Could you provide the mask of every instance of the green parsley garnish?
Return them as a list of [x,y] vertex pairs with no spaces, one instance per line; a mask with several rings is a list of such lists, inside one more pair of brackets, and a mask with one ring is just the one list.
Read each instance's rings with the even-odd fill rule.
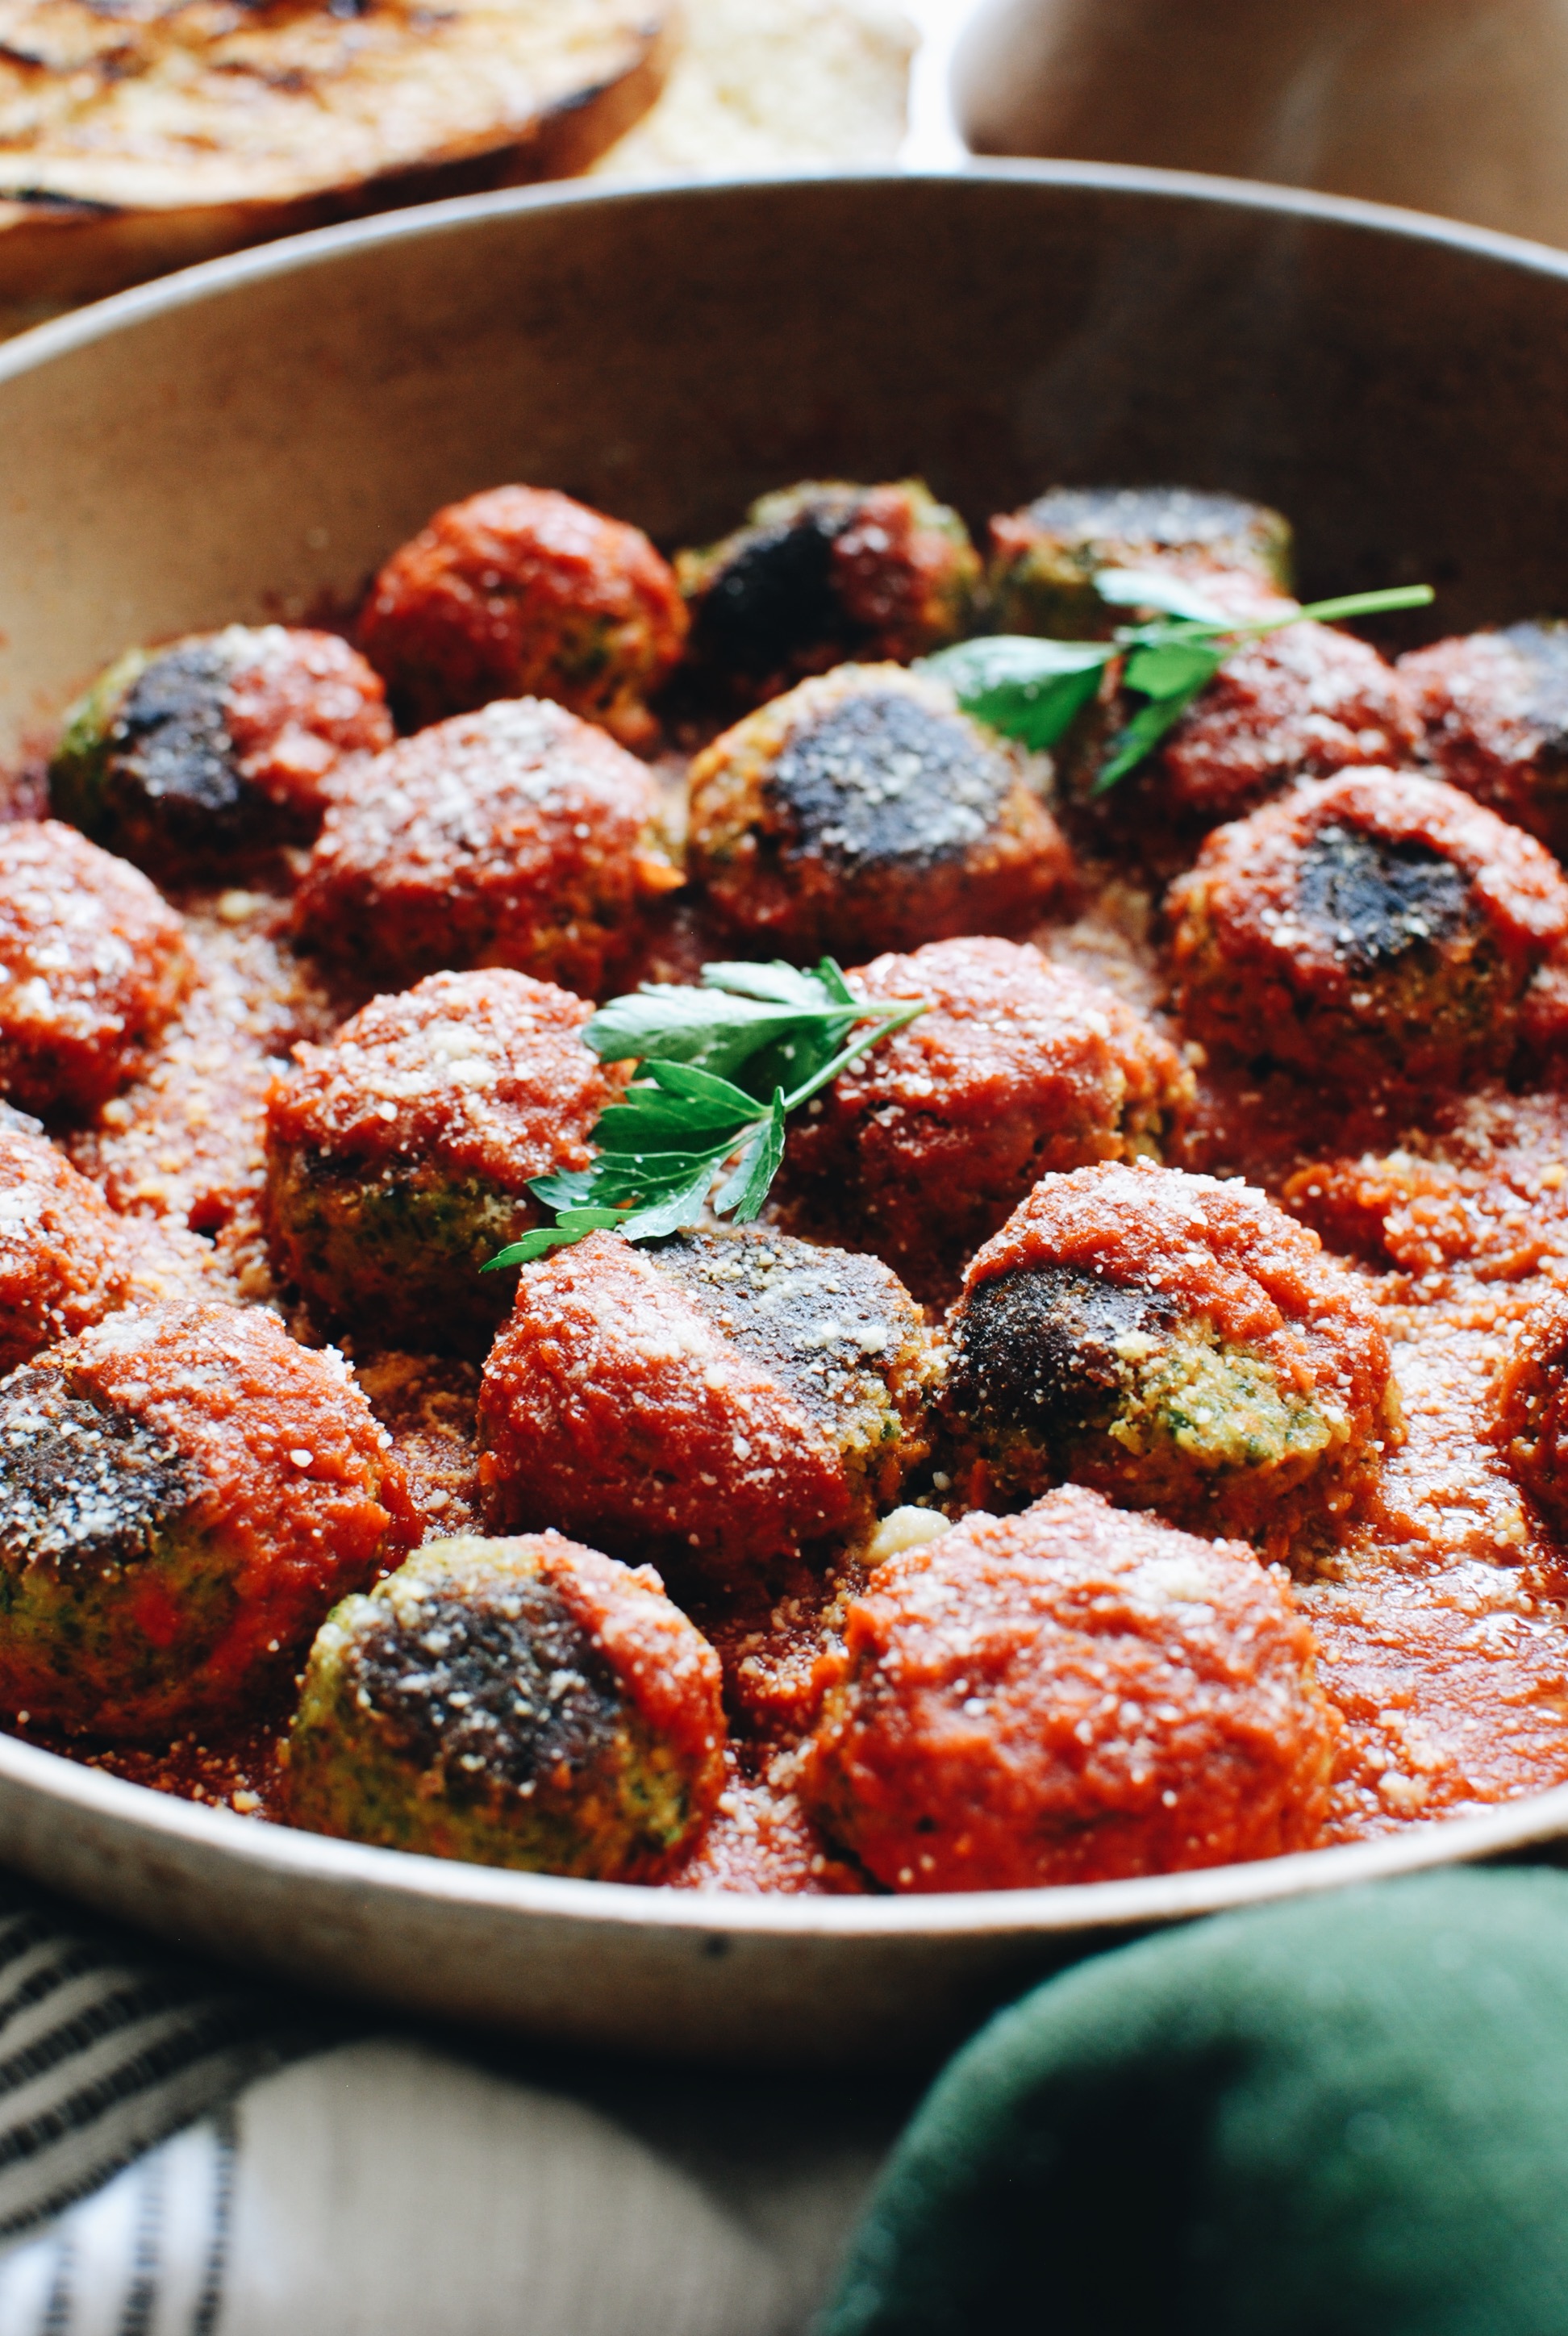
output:
[[584,1041],[606,1062],[637,1060],[638,1074],[591,1131],[599,1157],[586,1169],[531,1179],[530,1192],[555,1212],[556,1223],[530,1232],[486,1262],[482,1271],[525,1263],[599,1229],[617,1228],[635,1241],[667,1235],[700,1220],[720,1172],[728,1171],[711,1202],[714,1212],[744,1223],[757,1217],[784,1154],[785,1119],[871,1048],[928,1009],[922,999],[879,1006],[855,998],[836,962],[825,957],[813,973],[782,963],[716,963],[704,968],[701,988],[651,983],[601,1007],[583,1029]]
[[1418,585],[1347,595],[1243,622],[1216,616],[1193,585],[1154,571],[1115,569],[1099,572],[1094,582],[1102,599],[1117,607],[1154,607],[1164,611],[1164,620],[1118,628],[1110,643],[1070,642],[1008,635],[975,638],[920,660],[920,668],[949,682],[964,710],[1036,752],[1056,745],[1096,694],[1107,666],[1123,659],[1120,685],[1145,700],[1111,745],[1111,755],[1096,778],[1093,793],[1103,794],[1137,767],[1242,643],[1308,618],[1327,622],[1430,604],[1433,588]]

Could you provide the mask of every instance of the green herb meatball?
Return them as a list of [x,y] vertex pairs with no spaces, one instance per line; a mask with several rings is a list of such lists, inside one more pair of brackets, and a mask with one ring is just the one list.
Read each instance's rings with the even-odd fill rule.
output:
[[486,1363],[480,1397],[481,1478],[491,1522],[507,1529],[557,1523],[613,1550],[728,1572],[864,1531],[930,1448],[923,1406],[933,1364],[920,1313],[896,1278],[877,1261],[751,1228],[633,1246],[616,1232],[599,1232],[521,1270],[513,1310]]
[[334,1610],[316,1637],[287,1747],[287,1792],[294,1822],[313,1830],[399,1849],[490,1864],[610,1880],[655,1881],[707,1819],[721,1790],[725,1737],[719,1662],[712,1648],[665,1595],[659,1578],[549,1533],[512,1540],[464,1537],[430,1543],[367,1596],[350,1597]]
[[1102,602],[1093,581],[1099,570],[1158,569],[1191,579],[1197,585],[1221,575],[1257,579],[1259,605],[1290,588],[1291,530],[1279,512],[1227,494],[1177,488],[1057,488],[1015,512],[997,516],[990,521],[993,619],[998,632],[1069,638],[1106,638],[1131,613]]
[[532,696],[556,700],[629,746],[646,746],[658,727],[646,703],[680,657],[687,617],[671,569],[642,531],[554,491],[507,484],[444,508],[386,563],[374,583],[357,628],[361,646],[390,686],[401,716],[417,727],[501,700]]
[[1505,1069],[1528,1013],[1531,981],[1568,940],[1568,882],[1543,846],[1455,789],[1416,774],[1372,770],[1301,784],[1276,803],[1215,832],[1170,896],[1178,1010],[1192,1035],[1235,1057],[1287,1066],[1335,1087],[1455,1083],[1482,1069]]
[[765,496],[750,508],[743,527],[710,548],[679,553],[676,569],[692,614],[691,655],[754,703],[847,659],[904,661],[962,638],[974,629],[981,567],[960,516],[935,500],[922,481],[909,480],[869,487],[837,482],[809,482]]
[[1109,1164],[1046,1178],[971,1265],[950,1323],[951,1355],[943,1403],[969,1505],[1027,1500],[1066,1478],[1198,1530],[1241,1534],[1277,1552],[1312,1520],[1341,1514],[1376,1473],[1384,1445],[1398,1437],[1398,1401],[1387,1344],[1359,1284],[1323,1253],[1318,1238],[1251,1188],[1139,1163]]
[[52,809],[101,843],[163,878],[223,874],[285,845],[311,842],[335,788],[357,760],[390,746],[394,735],[380,678],[356,652],[336,636],[306,629],[233,625],[217,633],[191,636],[159,651],[134,649],[108,668],[70,715],[49,770]]
[[1067,848],[1040,798],[1038,775],[1027,756],[961,714],[948,686],[893,666],[848,666],[802,685],[725,732],[691,765],[688,867],[719,920],[752,943],[801,958],[904,947],[951,935],[1027,929],[1068,879]]
[[287,1674],[335,1600],[407,1553],[422,1529],[388,1442],[339,1356],[299,1348],[268,1312],[195,1303],[126,1310],[45,1351],[0,1384],[0,1706],[72,1731],[131,1741],[164,1741],[181,1728],[241,1721]]
[[1057,1490],[1018,1517],[978,1516],[881,1564],[846,1609],[843,1645],[804,1764],[803,1790],[821,1823],[886,1886],[914,1893],[1081,1883],[1230,1864],[1313,1846],[1326,1808],[1339,1723],[1315,1678],[1312,1635],[1283,1582],[1236,1542],[1201,1540],[1155,1519],[1126,1517],[1086,1490]]
[[1560,1531],[1568,1526],[1568,1297],[1554,1290],[1536,1304],[1515,1337],[1492,1391],[1492,1428],[1514,1476]]
[[1445,640],[1401,657],[1397,670],[1412,696],[1426,759],[1437,775],[1539,838],[1561,860],[1568,856],[1568,622],[1528,623]]
[[552,702],[527,698],[497,702],[406,738],[373,764],[354,796],[330,810],[295,900],[297,930],[310,948],[370,976],[404,983],[435,970],[501,964],[590,995],[638,941],[641,912],[680,882],[659,832],[661,798],[646,767],[605,734]]
[[1171,1044],[1120,998],[1025,944],[968,937],[933,943],[907,956],[883,956],[847,978],[868,1002],[925,998],[929,1010],[840,1075],[818,1103],[792,1121],[777,1202],[792,1231],[824,1231],[852,1247],[872,1249],[925,1300],[950,1298],[969,1257],[1000,1227],[1041,1175],[1106,1159],[1154,1155],[1192,1102],[1193,1078]]
[[1103,795],[1094,786],[1143,701],[1116,686],[1120,666],[1110,671],[1098,700],[1065,740],[1057,762],[1062,789],[1103,850],[1124,851],[1129,843],[1144,861],[1188,866],[1197,839],[1223,822],[1243,816],[1293,782],[1358,766],[1401,764],[1414,760],[1420,732],[1407,684],[1371,646],[1334,627],[1304,620],[1241,644],[1142,764]]
[[0,824],[0,1095],[24,1111],[44,1116],[88,1114],[107,1100],[141,1070],[148,1050],[168,1024],[190,981],[192,966],[182,923],[142,873],[92,843],[70,826],[52,820]]
[[589,1166],[590,1131],[617,1089],[580,1036],[594,1009],[579,997],[511,970],[435,974],[408,992],[375,999],[323,1046],[301,1044],[268,1094],[266,1218],[274,1268],[330,1324],[347,1326],[384,1347],[483,1352],[511,1299],[505,1280],[480,1269],[502,1247],[543,1220],[528,1189],[531,1177]]

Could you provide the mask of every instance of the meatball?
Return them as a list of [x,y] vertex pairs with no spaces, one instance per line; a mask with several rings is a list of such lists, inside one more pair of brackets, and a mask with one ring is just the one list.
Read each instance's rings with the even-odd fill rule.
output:
[[1282,1581],[1237,1542],[1202,1540],[1159,1521],[1120,1514],[1092,1492],[1069,1486],[1012,1519],[979,1514],[881,1565],[846,1611],[843,1650],[805,1761],[805,1794],[825,1828],[889,1887],[930,1892],[1086,1883],[1253,1860],[1313,1845],[1325,1810],[1339,1722],[1315,1679],[1312,1636]]
[[346,1598],[324,1622],[309,1655],[300,1706],[288,1738],[286,1779],[291,1816],[308,1829],[400,1849],[502,1866],[618,1881],[655,1881],[711,1815],[723,1783],[725,1733],[719,1662],[712,1648],[665,1595],[659,1578],[549,1533],[511,1540],[463,1537],[430,1543],[368,1595]]
[[756,943],[802,957],[903,947],[948,935],[1027,927],[1065,884],[1070,866],[1066,842],[1041,801],[1028,758],[960,713],[947,685],[889,666],[847,667],[804,683],[724,733],[691,765],[688,864],[713,910],[728,927]]
[[111,1210],[98,1190],[37,1130],[37,1124],[8,1112],[0,1124],[0,1372],[8,1372],[55,1341],[73,1337],[128,1304],[201,1293],[209,1254],[204,1243],[166,1231],[156,1223],[122,1218]]
[[1384,1445],[1398,1437],[1398,1406],[1387,1344],[1361,1285],[1322,1252],[1319,1238],[1252,1188],[1140,1163],[1105,1164],[1045,1179],[972,1263],[952,1319],[944,1408],[971,1502],[1027,1500],[1066,1477],[1200,1530],[1244,1535],[1275,1552],[1311,1521],[1343,1513],[1376,1472]]
[[1398,670],[1412,696],[1427,759],[1438,775],[1536,836],[1561,859],[1568,856],[1568,623],[1526,624],[1442,641],[1400,658]]
[[646,903],[680,882],[657,835],[658,793],[645,767],[599,731],[548,701],[498,702],[404,740],[374,764],[362,790],[330,810],[296,898],[297,930],[314,949],[375,977],[404,981],[442,969],[500,964],[591,994],[635,941],[635,920]]
[[1002,1223],[1043,1173],[1158,1151],[1193,1096],[1193,1077],[1172,1046],[1117,997],[1022,944],[968,937],[931,944],[907,956],[885,956],[848,977],[852,988],[871,1000],[925,998],[930,1010],[840,1075],[817,1108],[792,1123],[778,1202],[792,1228],[833,1227],[851,1246],[872,1249],[923,1299],[950,1296],[965,1261]]
[[394,735],[379,677],[355,651],[337,637],[311,630],[233,625],[219,632],[189,637],[161,651],[134,650],[110,667],[70,715],[49,772],[52,810],[105,846],[164,878],[223,874],[286,844],[311,842],[346,765],[390,746]]
[[105,1101],[141,1069],[146,1050],[170,1019],[192,971],[181,922],[144,875],[58,822],[0,824],[0,1095],[28,1114],[86,1114]]
[[508,484],[445,507],[380,570],[358,623],[359,644],[388,685],[400,715],[414,728],[482,707],[493,699],[537,696],[555,700],[632,747],[651,743],[658,727],[645,701],[679,661],[688,622],[673,572],[642,531],[553,491]]
[[1197,586],[1222,574],[1249,577],[1261,587],[1258,604],[1290,589],[1291,529],[1277,511],[1232,496],[1173,487],[1124,488],[1054,488],[1020,511],[991,519],[990,582],[994,622],[999,632],[1061,638],[1107,638],[1129,613],[1101,601],[1093,579],[1100,570],[1162,569],[1190,577]]
[[7,1624],[0,1643],[0,1705],[72,1731],[131,1741],[168,1739],[177,1729],[244,1718],[289,1672],[335,1600],[407,1553],[422,1530],[386,1439],[339,1356],[299,1348],[269,1313],[199,1303],[126,1310],[51,1348],[0,1382],[0,1596]]
[[589,1166],[590,1130],[617,1089],[580,1036],[593,1007],[574,995],[506,969],[435,974],[408,992],[375,999],[323,1046],[302,1042],[268,1095],[266,1215],[273,1265],[329,1323],[348,1325],[385,1346],[483,1351],[511,1296],[502,1277],[480,1271],[486,1260],[542,1218],[527,1188],[533,1176]]
[[1114,687],[1079,725],[1059,758],[1067,789],[1079,802],[1093,801],[1100,826],[1148,846],[1143,832],[1152,826],[1157,846],[1166,836],[1191,837],[1253,810],[1289,782],[1363,765],[1384,765],[1413,760],[1419,733],[1407,686],[1371,647],[1342,630],[1306,621],[1242,643],[1144,765],[1103,798],[1093,798],[1093,784],[1139,702]]
[[487,1360],[480,1394],[481,1476],[490,1522],[499,1529],[527,1529],[551,1521],[613,1550],[696,1562],[724,1574],[864,1529],[930,1448],[923,1402],[931,1370],[930,1340],[918,1309],[895,1277],[877,1261],[750,1228],[634,1247],[615,1232],[599,1232],[521,1270],[513,1311]]
[[1535,1308],[1517,1336],[1499,1374],[1493,1397],[1493,1430],[1517,1480],[1559,1529],[1568,1528],[1568,1296],[1554,1290]]
[[838,482],[810,482],[765,496],[750,507],[745,526],[708,549],[678,554],[676,569],[692,613],[691,653],[696,663],[725,676],[735,691],[755,702],[847,659],[905,661],[967,636],[974,629],[982,567],[959,515],[934,499],[922,481],[908,480],[870,487]]
[[1213,835],[1171,896],[1174,964],[1180,1012],[1191,1033],[1236,1056],[1285,1065],[1342,1087],[1453,1082],[1485,1067],[1505,1067],[1518,1037],[1527,988],[1568,933],[1568,882],[1541,845],[1454,789],[1416,774],[1371,770],[1300,785],[1286,798]]

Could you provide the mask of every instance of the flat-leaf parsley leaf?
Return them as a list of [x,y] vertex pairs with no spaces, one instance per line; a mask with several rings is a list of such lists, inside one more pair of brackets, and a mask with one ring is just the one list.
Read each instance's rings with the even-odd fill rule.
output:
[[1324,622],[1427,605],[1436,597],[1428,585],[1399,587],[1339,597],[1242,621],[1206,608],[1200,587],[1154,571],[1104,570],[1094,579],[1102,599],[1114,606],[1161,608],[1164,618],[1119,628],[1108,643],[1070,642],[1002,635],[965,642],[920,661],[920,668],[949,682],[963,710],[1036,752],[1056,745],[1099,689],[1107,668],[1118,664],[1120,686],[1144,700],[1115,739],[1093,789],[1102,794],[1138,766],[1242,643],[1305,619]]
[[813,972],[783,964],[716,963],[704,968],[702,987],[650,983],[599,1009],[584,1027],[584,1040],[605,1062],[636,1060],[637,1073],[591,1131],[598,1154],[589,1168],[533,1178],[529,1190],[555,1214],[555,1224],[532,1231],[487,1261],[483,1270],[526,1263],[594,1230],[618,1228],[630,1240],[654,1239],[698,1222],[707,1208],[746,1223],[759,1214],[784,1154],[786,1118],[871,1048],[927,1010],[925,1000],[872,1005],[854,997],[836,962],[825,958]]

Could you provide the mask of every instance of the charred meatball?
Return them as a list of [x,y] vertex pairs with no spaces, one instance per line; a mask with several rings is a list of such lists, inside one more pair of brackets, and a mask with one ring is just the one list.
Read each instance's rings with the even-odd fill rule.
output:
[[1067,1478],[1199,1530],[1242,1535],[1277,1552],[1311,1521],[1342,1513],[1376,1472],[1384,1445],[1398,1438],[1398,1406],[1387,1343],[1359,1284],[1322,1252],[1319,1238],[1250,1187],[1139,1163],[1094,1167],[1045,1179],[971,1265],[950,1325],[951,1352],[944,1404],[970,1502],[1025,1500]]
[[1063,638],[1106,638],[1129,613],[1102,601],[1093,581],[1100,570],[1164,569],[1192,579],[1196,586],[1222,575],[1256,579],[1259,604],[1290,589],[1291,530],[1279,512],[1230,495],[1177,488],[1057,488],[1017,511],[992,519],[990,580],[994,623],[999,632]]
[[616,1232],[600,1232],[521,1270],[514,1309],[487,1360],[480,1396],[481,1473],[490,1519],[498,1528],[528,1528],[553,1521],[614,1551],[696,1562],[720,1575],[863,1529],[930,1448],[923,1402],[932,1364],[920,1311],[894,1277],[877,1261],[751,1228],[635,1248]]
[[1193,1078],[1173,1046],[1117,997],[1026,946],[997,939],[955,939],[876,960],[848,978],[867,999],[926,998],[930,1010],[840,1076],[814,1110],[792,1123],[779,1197],[787,1221],[801,1230],[832,1228],[852,1246],[872,1249],[923,1299],[950,1296],[966,1260],[998,1229],[1041,1175],[1104,1160],[1154,1155],[1192,1098]]
[[1028,759],[960,713],[947,685],[890,666],[842,667],[765,706],[718,738],[691,765],[688,866],[720,920],[753,942],[802,958],[904,946],[964,932],[1011,930],[1036,920],[1069,875],[1067,847],[1041,801]]
[[555,700],[632,747],[649,744],[658,727],[646,702],[679,659],[687,635],[687,613],[671,569],[639,529],[613,520],[555,491],[509,484],[438,511],[424,530],[393,555],[375,580],[358,626],[359,644],[388,685],[401,716],[414,728],[481,707],[494,699],[536,696]]
[[1400,658],[1398,671],[1412,696],[1426,757],[1438,775],[1536,836],[1560,859],[1568,857],[1568,624],[1548,621],[1445,640]]
[[1498,1377],[1493,1398],[1493,1429],[1515,1477],[1559,1529],[1568,1528],[1568,1296],[1553,1291],[1536,1308],[1517,1336]]
[[33,1124],[9,1113],[0,1124],[0,1373],[10,1371],[46,1347],[79,1333],[127,1305],[200,1294],[206,1278],[207,1246],[149,1222],[122,1218],[111,1210],[99,1192]]
[[404,1555],[421,1531],[387,1440],[339,1357],[299,1348],[267,1312],[197,1304],[126,1310],[51,1348],[0,1382],[0,1706],[73,1731],[132,1741],[164,1740],[180,1728],[239,1718],[290,1670],[335,1600]]
[[315,1639],[287,1748],[287,1796],[294,1821],[313,1830],[377,1844],[494,1865],[619,1881],[655,1881],[710,1815],[722,1785],[725,1731],[717,1656],[665,1595],[658,1575],[646,1566],[633,1570],[550,1532],[509,1541],[464,1537],[429,1543],[373,1591],[337,1605]]
[[1507,1065],[1533,978],[1568,936],[1568,882],[1540,844],[1447,785],[1412,774],[1373,771],[1302,785],[1281,802],[1215,833],[1172,894],[1174,961],[1180,1010],[1190,1032],[1233,1056],[1285,1065],[1339,1085],[1454,1082],[1484,1068]]
[[189,637],[161,651],[134,650],[108,668],[70,715],[49,773],[52,810],[99,842],[163,878],[225,874],[279,847],[311,842],[346,767],[392,745],[393,732],[380,678],[356,652],[337,637],[312,630],[232,626],[218,633]]
[[1019,1517],[977,1516],[880,1566],[847,1610],[842,1653],[806,1759],[805,1791],[824,1827],[886,1885],[907,1892],[997,1889],[1092,1882],[1223,1864],[1312,1846],[1326,1806],[1338,1723],[1315,1679],[1312,1639],[1282,1580],[1236,1542],[1201,1540],[1155,1519],[1129,1517],[1075,1486],[1052,1493]]
[[848,659],[905,661],[962,638],[974,629],[982,567],[959,515],[934,499],[922,481],[909,480],[869,487],[837,482],[810,482],[763,497],[749,509],[745,526],[710,548],[678,554],[676,569],[692,612],[691,652],[695,659],[754,703]]
[[522,698],[443,723],[396,745],[373,765],[361,792],[330,810],[296,899],[297,930],[310,947],[376,977],[404,981],[440,969],[501,964],[590,995],[634,942],[637,917],[647,902],[680,882],[657,835],[658,794],[646,769],[602,733],[553,704]]
[[1369,645],[1330,627],[1303,621],[1242,644],[1145,763],[1103,798],[1093,797],[1093,786],[1138,703],[1113,686],[1070,736],[1059,759],[1066,788],[1078,804],[1092,803],[1098,830],[1138,842],[1145,854],[1168,849],[1251,811],[1290,782],[1359,766],[1402,764],[1414,760],[1419,732],[1409,692],[1400,676]]
[[294,1067],[275,1079],[267,1101],[267,1221],[274,1267],[328,1321],[372,1334],[377,1345],[482,1352],[511,1297],[502,1279],[480,1270],[496,1251],[542,1219],[527,1189],[531,1177],[589,1164],[589,1134],[616,1089],[580,1036],[593,1007],[574,995],[506,969],[436,974],[406,993],[375,999],[324,1046],[297,1045]]
[[181,922],[143,875],[58,822],[0,825],[0,1094],[25,1113],[84,1114],[101,1105],[140,1069],[146,1049],[168,1023],[189,981],[191,970]]

